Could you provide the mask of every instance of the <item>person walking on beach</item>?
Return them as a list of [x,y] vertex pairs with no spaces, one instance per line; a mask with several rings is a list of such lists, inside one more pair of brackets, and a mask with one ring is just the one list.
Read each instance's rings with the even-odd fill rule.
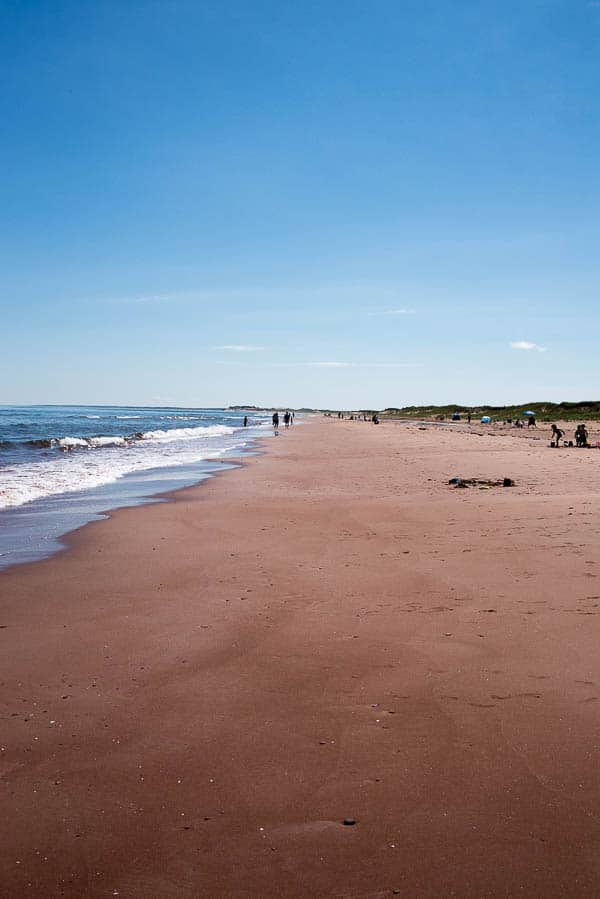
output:
[[279,422],[279,415],[277,411],[273,412],[272,421],[275,436],[278,436]]
[[243,426],[246,427],[248,426],[248,418],[245,414],[243,421]]
[[284,424],[286,429],[290,428],[289,427],[290,421],[290,415],[289,411],[285,410],[287,411],[284,414]]

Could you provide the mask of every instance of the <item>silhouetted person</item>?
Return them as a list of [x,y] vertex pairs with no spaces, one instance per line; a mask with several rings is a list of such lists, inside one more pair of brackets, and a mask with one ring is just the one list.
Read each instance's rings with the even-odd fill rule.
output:
[[272,422],[275,435],[276,436],[278,436],[279,422],[279,415],[277,411],[276,410],[273,414],[272,418]]
[[555,443],[556,448],[560,445],[560,441],[564,436],[562,431],[554,423],[552,426],[551,442],[551,446],[554,439]]
[[246,427],[248,426],[248,417],[246,416],[244,416],[243,422],[243,426]]

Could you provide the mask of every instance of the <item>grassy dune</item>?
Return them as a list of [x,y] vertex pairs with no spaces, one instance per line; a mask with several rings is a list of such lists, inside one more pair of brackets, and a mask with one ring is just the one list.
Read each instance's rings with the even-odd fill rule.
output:
[[600,401],[556,402],[529,402],[518,405],[504,406],[496,406],[486,405],[469,407],[459,405],[391,407],[378,414],[387,417],[418,418],[435,418],[439,416],[450,417],[456,412],[462,417],[470,411],[474,418],[488,415],[494,420],[505,420],[521,417],[524,410],[533,410],[540,421],[573,421],[600,420]]

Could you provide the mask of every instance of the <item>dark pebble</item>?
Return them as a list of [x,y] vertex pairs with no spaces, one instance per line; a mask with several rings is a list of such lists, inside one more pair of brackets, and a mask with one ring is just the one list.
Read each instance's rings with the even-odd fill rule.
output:
[[356,820],[352,818],[346,818],[343,820],[343,824],[347,826],[351,826],[356,824]]

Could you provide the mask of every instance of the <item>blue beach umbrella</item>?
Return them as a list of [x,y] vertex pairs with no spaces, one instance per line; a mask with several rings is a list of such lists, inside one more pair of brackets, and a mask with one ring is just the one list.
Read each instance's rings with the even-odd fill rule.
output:
[[525,416],[535,416],[536,413],[534,411],[528,410],[530,411],[524,411],[521,413]]
[[488,416],[483,416],[481,419],[481,423],[487,424],[491,423],[491,418]]

